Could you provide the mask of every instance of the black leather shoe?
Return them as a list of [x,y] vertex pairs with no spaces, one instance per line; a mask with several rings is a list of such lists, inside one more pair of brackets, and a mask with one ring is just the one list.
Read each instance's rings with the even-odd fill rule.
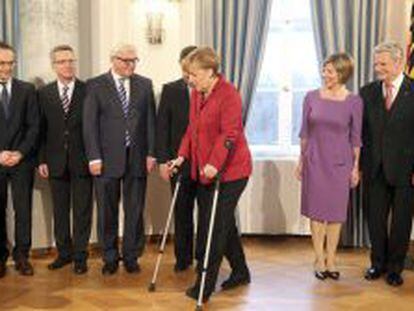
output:
[[383,272],[380,268],[374,267],[370,267],[372,268],[367,269],[364,276],[365,279],[371,281],[371,280],[375,280],[380,278]]
[[322,280],[322,281],[326,279],[328,276],[327,277],[327,272],[325,271],[319,271],[315,270],[314,273],[315,278],[319,279],[317,280]]
[[86,261],[75,261],[73,270],[75,274],[79,275],[84,274],[86,273],[88,269]]
[[403,279],[399,273],[393,272],[389,272],[386,278],[387,285],[388,284],[391,286],[397,287],[402,285],[404,283]]
[[251,281],[250,275],[249,274],[241,275],[237,275],[231,274],[230,277],[221,284],[222,290],[229,290],[237,287],[240,286],[249,284]]
[[340,272],[338,271],[331,271],[327,270],[326,272],[326,276],[331,279],[335,280],[339,280],[340,276]]
[[0,278],[3,278],[5,276],[6,272],[6,263],[1,261],[0,264]]
[[34,272],[32,265],[26,258],[18,260],[15,264],[15,268],[21,275],[26,276],[31,276],[35,273]]
[[135,273],[139,273],[141,270],[140,265],[136,262],[124,262],[124,267],[126,271],[127,272],[131,274]]
[[118,269],[118,262],[111,262],[109,263],[105,263],[102,269],[102,274],[106,276],[112,275],[116,273]]
[[177,272],[181,272],[185,271],[190,268],[192,264],[190,263],[176,263],[174,267],[174,271]]
[[57,257],[53,262],[48,265],[48,269],[51,270],[55,270],[60,269],[67,265],[71,263],[73,261],[69,258],[65,258]]
[[[186,295],[187,296],[197,301],[198,299],[200,287],[199,288],[198,284],[187,289],[185,293]],[[204,290],[202,301],[204,303],[208,301],[211,295],[211,292],[206,292],[208,291]]]

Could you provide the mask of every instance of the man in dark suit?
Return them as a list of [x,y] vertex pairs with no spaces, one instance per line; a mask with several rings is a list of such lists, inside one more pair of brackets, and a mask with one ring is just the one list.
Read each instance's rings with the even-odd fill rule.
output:
[[[378,80],[363,87],[360,92],[364,102],[362,165],[368,224],[372,247],[371,254],[371,266],[364,275],[367,280],[375,280],[386,272],[386,282],[392,286],[398,286],[403,283],[402,272],[410,238],[414,197],[413,187],[414,183],[414,81],[403,74],[404,62],[403,50],[399,44],[390,42],[378,45],[374,52],[374,65]],[[391,223],[388,229],[388,220],[391,212]]]
[[[195,46],[188,46],[181,51],[180,56],[180,63],[182,70],[182,78],[164,85],[162,90],[160,103],[157,116],[157,160],[160,165],[160,175],[164,180],[169,181],[170,179],[168,167],[168,162],[176,158],[179,146],[188,124],[189,110],[190,103],[189,96],[188,75],[185,65],[185,57],[195,49]],[[190,179],[190,170],[187,162],[182,171],[181,187],[177,198],[174,217],[175,229],[175,254],[176,258],[175,271],[184,271],[192,264],[193,258],[193,234],[194,230],[193,217],[194,203],[196,191],[196,183]],[[171,180],[171,189],[173,192],[176,184],[176,175]]]
[[[50,55],[53,69],[56,74],[57,80],[42,88],[39,92],[39,99],[41,111],[41,132],[39,162],[38,170],[41,177],[49,179],[53,201],[54,217],[54,231],[56,244],[58,251],[58,257],[47,267],[51,270],[58,269],[74,261],[74,272],[81,275],[87,271],[87,250],[91,229],[92,207],[92,179],[89,173],[87,160],[84,148],[82,132],[82,115],[83,103],[86,91],[85,83],[76,78],[76,61],[73,49],[67,45],[59,45],[52,50]],[[71,238],[71,226],[70,215],[71,205],[73,209],[73,238]]]
[[103,255],[104,265],[102,271],[104,275],[114,274],[118,268],[119,254],[118,245],[118,218],[121,184],[123,193],[124,225],[122,249],[122,259],[127,273],[135,273],[140,271],[137,259],[141,252],[140,245],[144,240],[143,211],[145,202],[146,182],[146,175],[155,167],[154,148],[155,124],[155,106],[152,82],[148,79],[134,73],[138,59],[135,48],[130,45],[124,45],[115,49],[111,56],[112,67],[110,71],[88,81],[87,90],[87,95],[84,105],[84,137],[90,171],[95,177],[95,183],[97,194],[100,239],[103,246]]
[[39,114],[34,86],[28,83],[19,80],[12,77],[13,69],[15,65],[15,53],[12,47],[0,41],[0,96],[1,100],[0,115],[0,278],[6,274],[6,263],[9,253],[7,246],[6,219],[7,195],[8,184],[11,184],[13,206],[15,213],[15,244],[12,255],[15,262],[15,267],[21,275],[33,275],[33,268],[28,259],[31,245],[32,219],[32,199],[34,172],[39,126]]

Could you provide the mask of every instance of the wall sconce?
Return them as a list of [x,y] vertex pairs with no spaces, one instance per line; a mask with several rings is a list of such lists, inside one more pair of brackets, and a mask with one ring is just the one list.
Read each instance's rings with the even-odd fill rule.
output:
[[164,39],[165,30],[163,28],[163,21],[164,17],[163,13],[157,12],[148,12],[146,18],[147,16],[147,39],[150,44],[162,44],[162,43]]

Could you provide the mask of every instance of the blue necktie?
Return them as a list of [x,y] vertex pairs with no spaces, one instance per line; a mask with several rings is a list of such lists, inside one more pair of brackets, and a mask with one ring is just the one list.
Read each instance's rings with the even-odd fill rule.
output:
[[[124,85],[125,79],[120,77],[118,87],[118,92],[124,116],[125,121],[127,121],[128,115],[129,105],[127,95],[127,93]],[[127,128],[125,135],[125,144],[128,148],[130,145],[131,141],[128,129]]]
[[10,112],[9,109],[9,98],[7,90],[6,83],[2,82],[1,81],[2,89],[1,96],[1,100],[3,108],[5,115],[6,121],[9,117]]

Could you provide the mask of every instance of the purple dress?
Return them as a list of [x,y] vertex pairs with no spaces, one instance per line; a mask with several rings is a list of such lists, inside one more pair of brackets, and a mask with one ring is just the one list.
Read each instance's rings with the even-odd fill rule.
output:
[[302,125],[299,137],[307,140],[307,146],[303,154],[303,168],[301,202],[301,213],[313,220],[333,222],[346,222],[350,185],[350,177],[353,164],[353,148],[361,146],[362,113],[363,109],[362,99],[357,95],[349,94],[345,100],[339,101],[321,98],[319,90],[308,92],[304,100]]

